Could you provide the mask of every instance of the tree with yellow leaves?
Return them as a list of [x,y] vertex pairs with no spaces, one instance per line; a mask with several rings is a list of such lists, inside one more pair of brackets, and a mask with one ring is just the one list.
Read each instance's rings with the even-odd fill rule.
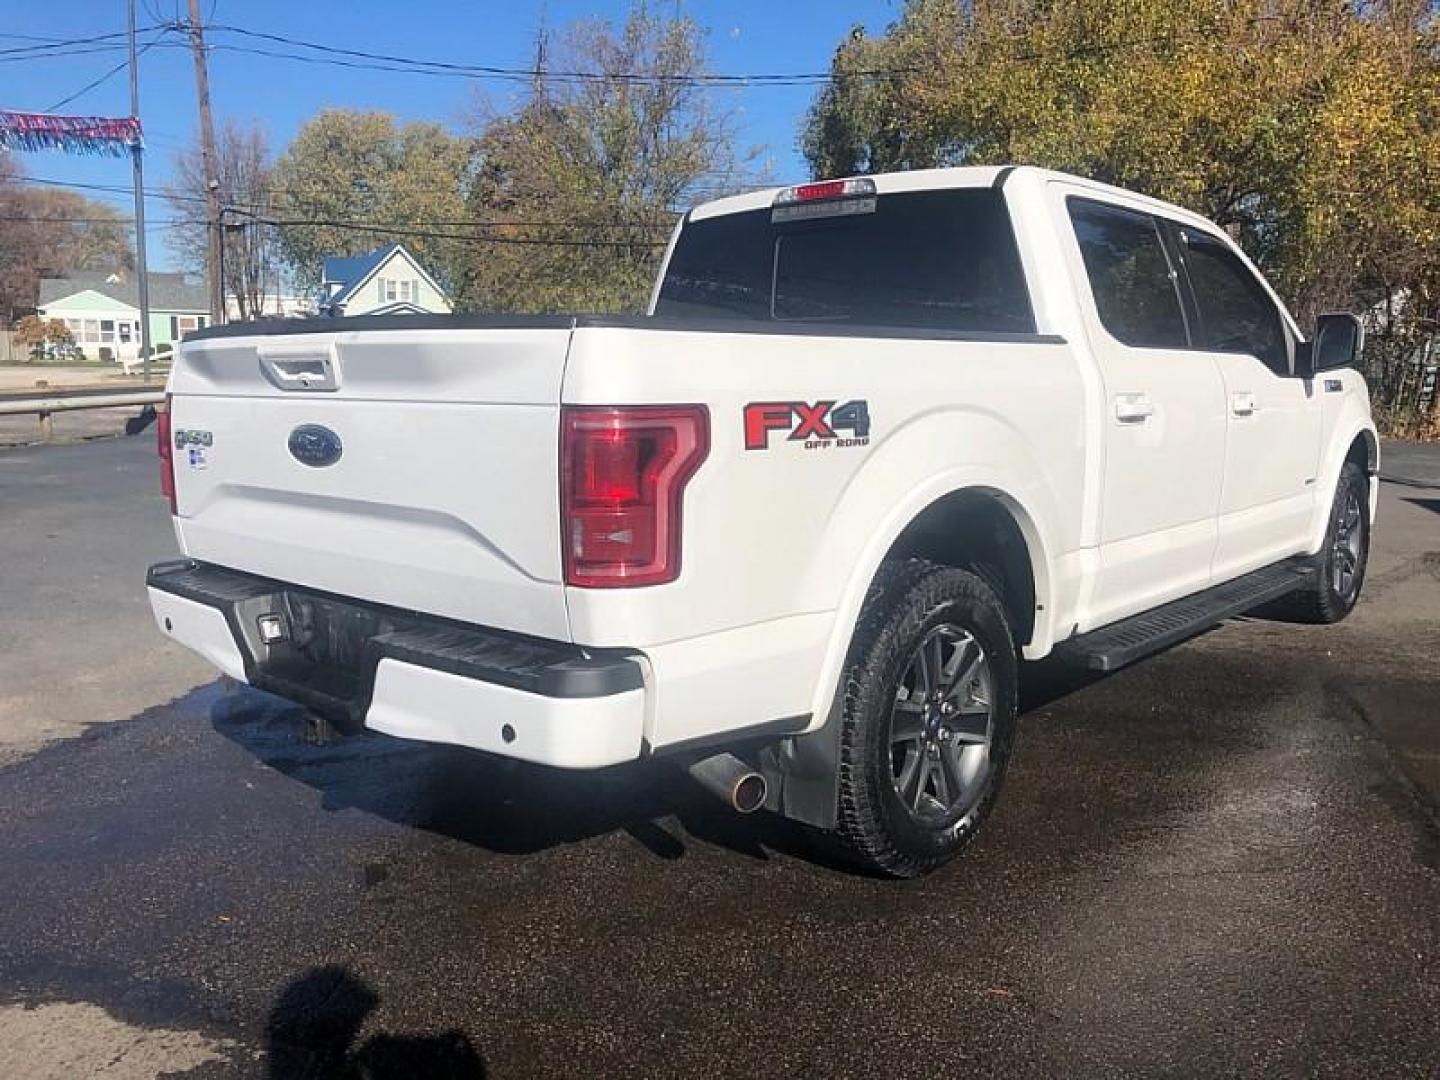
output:
[[1303,323],[1320,310],[1345,308],[1366,314],[1371,330],[1366,362],[1377,406],[1395,431],[1414,430],[1435,417],[1420,416],[1421,352],[1440,332],[1440,27],[1434,4],[1418,0],[1365,3],[1301,0],[910,0],[898,21],[878,38],[855,32],[835,51],[831,82],[813,105],[803,136],[804,151],[817,177],[954,164],[1032,163],[1087,175],[1185,205],[1229,228],[1289,299]]

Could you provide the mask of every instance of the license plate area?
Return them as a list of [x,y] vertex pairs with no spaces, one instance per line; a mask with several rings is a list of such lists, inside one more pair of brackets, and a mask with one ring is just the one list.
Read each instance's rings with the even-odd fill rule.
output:
[[643,671],[631,650],[590,648],[455,621],[419,612],[349,599],[213,565],[181,561],[153,566],[147,577],[148,586],[216,608],[223,613],[242,656],[248,683],[306,706],[347,732],[361,729],[370,706],[378,663],[387,659],[559,699],[603,697],[645,687]]
[[[283,589],[265,598],[272,610],[254,615],[250,629],[254,633],[257,686],[305,704],[342,729],[356,732],[362,725],[373,688],[374,666],[372,642],[397,628],[397,621],[381,611],[293,589]],[[280,637],[265,642],[265,622],[278,618]]]

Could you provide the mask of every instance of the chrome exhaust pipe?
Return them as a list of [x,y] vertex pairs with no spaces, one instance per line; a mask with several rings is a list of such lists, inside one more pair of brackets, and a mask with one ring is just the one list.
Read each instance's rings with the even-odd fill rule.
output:
[[763,775],[730,753],[722,752],[691,763],[687,770],[695,781],[741,814],[753,813],[763,807],[767,796],[767,784]]

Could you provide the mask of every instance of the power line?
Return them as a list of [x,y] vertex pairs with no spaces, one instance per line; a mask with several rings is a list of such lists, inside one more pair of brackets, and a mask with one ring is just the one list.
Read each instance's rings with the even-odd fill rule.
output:
[[[129,63],[128,58],[81,88],[48,108],[46,112],[55,112],[79,98],[121,72],[127,69]],[[161,39],[157,37],[140,48],[137,55],[143,55]]]
[[[547,219],[489,220],[448,220],[426,219],[409,225],[399,224],[388,225],[337,218],[271,217],[258,210],[234,205],[233,201],[226,206],[226,211],[270,227],[325,227],[376,235],[455,240],[518,246],[594,248],[662,248],[685,208],[669,208],[669,221],[641,222],[622,220]],[[576,231],[617,230],[624,232],[648,232],[658,238],[654,240],[557,237],[522,237],[498,235],[493,229],[559,229]],[[165,220],[162,227],[196,229],[205,227],[205,218],[197,217]],[[76,223],[134,223],[131,217],[97,219],[75,218]],[[69,219],[36,217],[12,218],[2,220],[60,221]],[[459,233],[441,230],[447,227],[487,231]],[[198,196],[175,196],[191,203],[203,202]],[[92,189],[106,185],[74,185]],[[64,186],[72,186],[65,182],[49,181]]]
[[[654,222],[649,223],[618,220],[601,221],[580,219],[560,220],[531,220],[425,219],[417,224],[426,226],[481,228],[485,229],[512,228],[630,229],[669,233],[674,227],[674,220],[668,223]],[[225,208],[232,213],[271,225],[304,225],[367,229],[381,229],[390,227],[349,219],[312,219],[306,218],[270,219],[259,212],[231,205]],[[200,219],[187,219],[196,224],[204,224]]]
[[[423,224],[439,226],[465,226],[481,228],[523,227],[584,228],[642,228],[669,231],[674,223],[650,223],[627,221],[622,219],[600,220],[570,219],[565,220],[447,219],[427,219]],[[15,182],[92,190],[107,193],[128,194],[132,190],[124,185],[102,184],[34,177],[16,177]],[[146,198],[201,204],[205,202],[204,197],[160,189],[145,189]],[[253,216],[245,207],[234,205],[244,199],[230,198],[226,208],[233,212]],[[356,225],[371,227],[371,223],[340,219],[339,226]],[[295,224],[321,224],[310,220],[297,219]],[[193,223],[203,225],[203,219],[197,218]]]
[[[128,194],[132,189],[127,185],[92,183],[26,176],[14,178],[16,182],[21,182]],[[327,189],[320,187],[308,189],[283,186],[266,186],[266,194],[271,195],[288,193],[305,197],[327,194]],[[407,194],[420,191],[435,193],[451,191],[449,187],[436,185],[420,187],[406,187],[398,189],[370,188],[368,194],[382,195],[391,191]],[[202,197],[173,192],[169,189],[146,188],[146,192],[153,197],[176,198],[185,201],[204,201]],[[753,188],[775,186],[774,182],[757,175],[741,175],[736,182],[753,183]],[[724,184],[697,184],[692,188],[702,190],[735,190]],[[722,176],[722,171],[702,173],[702,176]]]
[[19,40],[50,43],[61,43],[67,40],[50,36],[23,34],[11,32],[0,32],[0,38],[11,40]]
[[[66,39],[50,38],[11,34],[0,35],[9,38],[39,41],[44,44],[0,49],[0,56],[31,52],[40,53],[72,46],[92,44],[104,41],[113,41],[126,38],[129,31],[117,31],[92,36]],[[155,29],[163,29],[160,25],[143,28],[142,32],[148,32]],[[112,48],[124,48],[124,44],[116,44]]]
[[0,63],[15,63],[29,61],[50,61],[60,58],[105,53],[126,52],[126,46],[119,44],[114,45],[100,45],[69,49],[65,51],[40,54],[14,55],[0,55]]
[[[110,225],[134,225],[134,218],[120,216],[112,217],[91,217],[28,215],[17,215],[5,214],[0,216],[0,221],[16,223]],[[193,223],[181,219],[167,220],[147,220],[147,225],[168,226],[188,225]]]
[[659,248],[665,246],[663,241],[578,239],[524,238],[449,232],[414,228],[381,226],[338,220],[314,219],[274,219],[248,214],[254,222],[274,227],[301,226],[318,226],[339,228],[368,234],[406,236],[419,238],[465,240],[490,244],[576,248]]
[[[619,71],[537,70],[535,66],[513,67],[435,60],[346,48],[229,24],[216,24],[205,29],[322,54],[314,56],[229,44],[214,44],[214,49],[314,64],[468,79],[494,78],[528,82],[538,79],[563,82],[619,82],[741,87],[817,85],[835,80],[923,74],[921,68],[901,67],[816,72],[676,73]],[[1028,51],[1015,54],[1008,59],[1024,62],[1045,59],[1078,59],[1130,49],[1211,38],[1213,34],[1198,26],[1193,32],[1178,30],[1170,34],[1083,46],[1067,50]],[[1260,15],[1245,20],[1246,27],[1282,20],[1282,16]],[[1011,44],[1025,40],[1023,34],[1008,35]]]
[[[317,42],[225,24],[215,24],[206,30],[313,51],[323,55],[313,56],[226,44],[215,44],[216,49],[309,63],[472,79],[491,78],[531,82],[538,77],[550,81],[588,82],[620,82],[731,86],[788,85],[808,85],[830,81],[831,72],[696,73],[616,72],[545,70],[537,72],[534,66],[514,67],[472,64],[410,57],[337,47]],[[846,74],[850,77],[887,73],[860,71]]]
[[[120,194],[131,194],[133,189],[128,185],[109,184],[75,181],[66,181],[49,178],[23,176],[13,178],[15,184],[32,184]],[[148,188],[143,193],[149,198],[176,198],[184,201],[203,202],[203,197],[180,194],[173,195],[163,190]]]
[[[657,249],[664,246],[664,241],[513,237],[451,232],[400,226],[385,226],[338,220],[314,219],[277,219],[247,214],[254,223],[277,228],[292,226],[323,226],[376,235],[401,236],[429,239],[452,239],[499,245],[577,248]],[[134,225],[134,219],[127,217],[48,217],[41,215],[0,215],[0,222],[15,222],[41,224]],[[204,220],[184,219],[168,219],[147,222],[157,227],[176,228],[202,226]]]

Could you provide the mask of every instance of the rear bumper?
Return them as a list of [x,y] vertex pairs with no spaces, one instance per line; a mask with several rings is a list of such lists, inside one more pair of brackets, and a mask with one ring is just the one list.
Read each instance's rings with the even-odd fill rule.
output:
[[[343,598],[207,564],[184,561],[155,565],[146,580],[158,628],[235,678],[304,705],[351,729],[363,726],[395,736],[455,744],[557,767],[592,768],[633,760],[642,754],[645,711],[644,673],[637,653],[620,650],[590,650]],[[277,617],[284,637],[266,642],[260,623]]]

